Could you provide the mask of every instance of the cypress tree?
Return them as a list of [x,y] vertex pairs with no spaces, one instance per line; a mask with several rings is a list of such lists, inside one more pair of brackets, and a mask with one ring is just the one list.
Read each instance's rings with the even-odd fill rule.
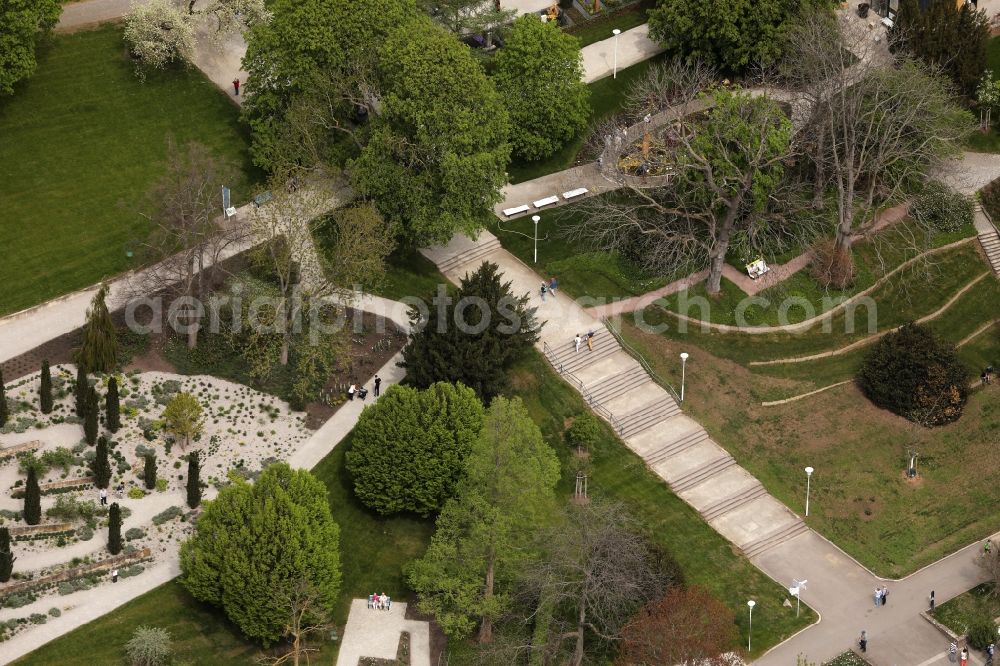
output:
[[9,530],[6,526],[0,528],[0,583],[5,583],[9,581],[12,574],[14,561],[18,559],[12,555],[11,548],[11,542]]
[[43,360],[41,368],[40,403],[41,413],[48,414],[53,410],[53,400],[51,374],[48,360]]
[[115,433],[120,429],[120,400],[117,380],[115,376],[110,376],[108,386],[108,392],[106,398],[106,427],[110,432]]
[[111,475],[111,469],[108,456],[108,442],[103,436],[98,438],[95,458],[92,464],[92,468],[95,478],[95,484],[98,489],[106,489],[110,483]]
[[115,327],[106,303],[108,290],[107,285],[103,285],[95,295],[87,312],[86,321],[83,328],[83,340],[81,348],[77,351],[77,361],[95,372],[110,372],[114,369],[117,362],[118,343]]
[[200,465],[199,456],[197,451],[192,451],[188,457],[187,494],[187,502],[189,507],[193,509],[197,507],[200,503],[201,497],[200,474]]
[[150,453],[145,456],[144,472],[143,476],[146,489],[151,490],[155,489],[157,477],[156,472],[156,459],[155,454]]
[[118,554],[122,549],[121,527],[122,525],[121,513],[119,505],[117,502],[111,504],[109,511],[109,525],[108,548],[109,552],[113,555]]
[[38,525],[41,519],[40,490],[35,470],[32,466],[28,470],[25,489],[23,517],[25,522],[29,525]]
[[88,392],[85,404],[86,406],[84,414],[84,431],[86,440],[89,445],[95,445],[98,433],[98,400],[95,388],[91,387]]
[[75,386],[75,410],[78,417],[84,417],[87,406],[87,391],[89,387],[86,368],[82,364],[78,364],[77,369],[77,376]]
[[2,371],[0,369],[0,428],[7,424],[6,423],[9,417],[9,411],[6,399],[5,389]]

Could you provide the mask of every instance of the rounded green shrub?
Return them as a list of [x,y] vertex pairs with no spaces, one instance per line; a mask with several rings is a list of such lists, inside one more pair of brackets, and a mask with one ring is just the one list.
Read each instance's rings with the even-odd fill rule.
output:
[[971,646],[977,649],[984,649],[997,639],[997,626],[992,619],[984,616],[975,620],[968,629],[968,641]]
[[936,180],[925,185],[921,192],[915,198],[911,207],[910,214],[917,220],[933,230],[945,232],[957,230],[963,226],[972,224],[974,213],[974,205],[972,199],[964,195],[954,191]]

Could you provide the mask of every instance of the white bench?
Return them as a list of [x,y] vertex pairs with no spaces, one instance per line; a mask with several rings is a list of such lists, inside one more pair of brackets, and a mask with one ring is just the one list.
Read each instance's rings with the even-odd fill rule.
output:
[[770,269],[761,257],[760,259],[759,259],[746,265],[747,272],[749,277],[754,280],[758,278],[769,271]]
[[586,188],[581,188],[574,189],[563,193],[563,198],[567,200],[571,199],[575,197],[582,196],[590,191]]
[[533,205],[537,208],[541,208],[545,206],[555,204],[559,202],[559,197],[554,195],[533,202]]
[[529,211],[530,207],[527,205],[523,205],[515,207],[506,209],[502,211],[504,215],[508,217]]

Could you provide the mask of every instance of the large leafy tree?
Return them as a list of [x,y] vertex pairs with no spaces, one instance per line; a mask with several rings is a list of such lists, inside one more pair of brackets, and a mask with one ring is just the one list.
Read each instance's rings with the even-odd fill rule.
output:
[[54,27],[62,11],[62,0],[0,0],[0,96],[13,94],[15,83],[28,77],[34,72],[36,65],[35,49],[37,41]]
[[[539,325],[535,317],[536,309],[528,306],[528,295],[515,296],[511,290],[511,282],[503,282],[497,264],[485,262],[474,273],[463,278],[455,297],[439,294],[429,311],[427,324],[415,328],[403,353],[408,382],[415,386],[426,387],[438,381],[459,382],[474,389],[483,401],[489,401],[507,386],[507,375],[512,364],[522,357],[537,339]],[[416,325],[420,316],[415,310],[410,314]],[[477,302],[485,308],[476,307]]]
[[204,424],[203,409],[197,397],[189,393],[182,392],[175,395],[166,406],[162,416],[166,430],[182,441],[182,450],[190,445],[191,439],[201,434]]
[[493,621],[508,607],[510,586],[517,563],[526,557],[530,529],[543,519],[555,501],[554,489],[559,477],[559,462],[553,450],[546,443],[521,400],[498,397],[490,405],[481,434],[473,444],[456,497],[448,501],[437,520],[437,530],[425,555],[411,564],[407,572],[410,585],[421,595],[420,608],[434,614],[442,628],[452,637],[465,637],[479,622],[479,638],[483,643],[492,640]]
[[243,115],[252,129],[252,153],[256,164],[278,172],[302,157],[298,144],[301,135],[289,132],[290,110],[304,96],[321,92],[309,101],[306,122],[321,135],[355,131],[350,118],[358,106],[373,110],[378,98],[378,54],[390,32],[412,20],[417,14],[413,0],[275,0],[268,5],[273,15],[270,21],[254,25],[248,34],[248,47],[243,63],[249,75],[245,88]]
[[917,0],[901,0],[895,23],[890,31],[889,47],[896,51],[908,51],[930,65],[942,68],[966,96],[973,96],[987,65],[987,54],[991,33],[989,19],[985,12],[976,10],[971,4],[953,2],[949,0],[933,0],[925,10],[921,10]]
[[668,54],[691,60],[700,60],[730,72],[741,72],[752,64],[774,62],[781,53],[783,34],[789,21],[803,5],[830,6],[829,0],[706,0],[698,3],[685,0],[659,0],[649,16],[650,36],[664,47]]
[[308,471],[291,469],[286,463],[278,463],[267,468],[254,484],[234,477],[232,485],[223,488],[215,500],[207,502],[192,537],[182,545],[180,556],[183,586],[196,598],[221,608],[245,635],[270,645],[288,632],[288,611],[281,599],[304,580],[316,591],[319,607],[328,613],[334,608],[340,586],[339,528],[332,518],[325,486]]
[[393,386],[372,406],[365,409],[353,431],[352,447],[347,454],[347,468],[351,475],[356,495],[361,502],[383,515],[407,511],[428,515],[439,510],[452,495],[463,470],[464,461],[481,429],[484,409],[474,392],[465,386],[440,382],[423,391],[405,386]]
[[477,32],[485,33],[487,47],[492,46],[493,33],[512,21],[517,14],[516,10],[503,8],[498,0],[420,0],[421,8],[433,14],[436,20],[457,35],[462,36]]
[[525,15],[515,21],[504,46],[496,55],[493,79],[510,116],[510,136],[513,153],[529,160],[537,160],[551,155],[586,127],[589,116],[589,90],[582,80],[583,70],[579,40],[563,31],[553,22],[540,22],[535,15]]
[[457,231],[473,233],[481,229],[492,214],[492,206],[503,199],[500,190],[506,182],[506,169],[510,155],[508,115],[496,90],[466,47],[443,28],[424,18],[393,34],[386,41],[379,61],[384,90],[367,145],[349,167],[354,187],[361,195],[373,199],[383,216],[411,241],[425,243],[446,241]]

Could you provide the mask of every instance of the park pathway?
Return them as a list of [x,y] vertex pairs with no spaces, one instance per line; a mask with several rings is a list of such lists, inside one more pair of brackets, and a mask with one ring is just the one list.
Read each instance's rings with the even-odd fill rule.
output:
[[[780,584],[790,587],[795,579],[810,581],[801,599],[821,615],[822,620],[769,652],[755,663],[771,666],[793,666],[799,653],[822,662],[852,647],[861,630],[867,630],[872,641],[869,655],[877,665],[936,665],[940,650],[948,645],[940,632],[918,616],[932,588],[939,604],[984,580],[973,560],[980,544],[974,544],[901,581],[891,583],[889,606],[876,612],[870,595],[883,581],[805,524],[801,517],[773,497],[693,420],[681,411],[674,390],[651,375],[648,367],[629,354],[611,330],[563,293],[541,300],[538,289],[544,278],[500,246],[494,235],[484,231],[476,241],[458,235],[447,244],[422,251],[454,283],[486,261],[497,263],[517,294],[527,292],[544,324],[538,346],[560,374],[587,400],[593,410],[612,425],[627,446],[715,529],[737,547],[755,565]],[[594,351],[574,348],[573,337],[595,331]]]

